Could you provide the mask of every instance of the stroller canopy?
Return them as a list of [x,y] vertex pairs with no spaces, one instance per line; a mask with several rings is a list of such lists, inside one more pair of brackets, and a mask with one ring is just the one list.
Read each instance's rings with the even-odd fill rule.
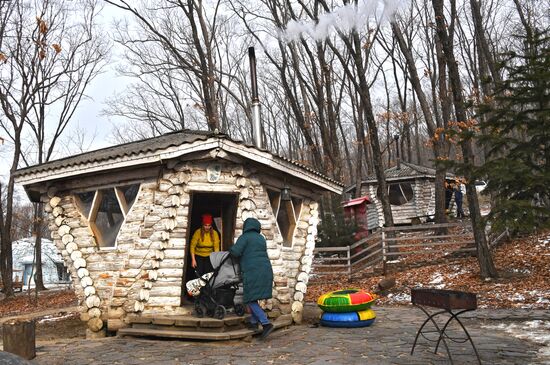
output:
[[210,278],[209,283],[213,289],[226,285],[240,283],[240,267],[237,259],[229,255],[229,252],[226,251],[212,252],[209,257],[215,274]]

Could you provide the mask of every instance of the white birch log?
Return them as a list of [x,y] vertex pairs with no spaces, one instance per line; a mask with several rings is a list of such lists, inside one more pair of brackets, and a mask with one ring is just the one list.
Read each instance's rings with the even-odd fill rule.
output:
[[157,216],[149,215],[147,216],[146,216],[143,223],[143,227],[146,228],[150,228],[154,226],[161,218]]
[[240,192],[239,198],[242,200],[245,199],[249,199],[250,195],[250,192],[248,188],[243,188],[245,189],[241,189]]
[[170,247],[170,242],[167,240],[165,240],[160,242],[160,249],[164,250]]
[[63,214],[63,208],[60,206],[55,206],[57,207],[53,208],[52,213],[54,217],[57,217]]
[[156,260],[153,260],[151,263],[152,270],[153,269],[158,269],[160,266],[160,262]]
[[[168,268],[164,269],[164,268],[158,270],[158,274],[154,274],[162,278],[168,278],[172,277],[181,278],[183,274],[183,269],[173,268]],[[157,271],[154,272],[157,273]],[[151,278],[151,273],[150,276]]]
[[141,289],[139,293],[139,300],[145,302],[147,302],[149,299],[149,290],[145,289]]
[[84,267],[86,267],[86,262],[83,258],[79,258],[73,262],[73,266],[77,269]]
[[99,318],[91,318],[87,323],[88,328],[92,331],[95,332],[96,332],[100,331],[103,327],[103,321]]
[[82,278],[81,279],[81,286],[84,288],[88,287],[93,285],[93,281],[90,276],[86,276]]
[[303,266],[302,264],[301,270],[306,273],[309,274],[311,271],[311,267],[312,269],[311,265],[305,264]]
[[161,240],[166,241],[168,241],[170,238],[170,233],[165,231],[162,231],[160,235],[161,239]]
[[67,225],[63,224],[65,225],[61,225],[58,230],[58,234],[61,236],[65,235],[70,233],[71,228]]
[[77,271],[77,273],[78,277],[82,279],[83,278],[87,276],[89,276],[89,271],[85,268],[79,268]]
[[151,289],[153,287],[153,283],[150,281],[148,280],[144,282],[144,288],[147,289]]
[[134,307],[134,311],[137,312],[142,312],[144,309],[144,304],[142,302],[136,301],[135,302]]
[[101,310],[99,308],[95,307],[88,310],[88,314],[90,318],[100,318],[101,316]]
[[58,227],[64,224],[65,218],[63,216],[59,216],[55,218],[54,222],[57,227]]
[[179,283],[176,282],[170,286],[165,286],[163,287],[159,286],[155,286],[155,287],[151,289],[150,296],[153,297],[179,297],[181,294],[181,282]]
[[164,219],[163,223],[164,225],[165,230],[170,231],[174,230],[174,229],[177,225],[177,221],[174,219]]
[[306,284],[302,282],[298,282],[296,285],[296,290],[305,294],[307,290],[307,286]]
[[80,258],[82,258],[82,253],[80,251],[76,250],[77,251],[73,251],[70,255],[71,259],[74,261],[75,261]]
[[307,273],[303,272],[302,272],[298,275],[297,279],[298,281],[303,282],[306,284],[308,283],[309,279],[309,275]]
[[188,173],[186,173],[180,172],[178,175],[179,182],[182,184],[187,184],[192,179],[192,175]]
[[236,184],[237,187],[243,187],[247,186],[248,181],[247,180],[245,177],[241,177],[237,179]]
[[157,260],[163,260],[165,256],[163,251],[159,250],[155,250],[154,254],[154,258]]
[[166,214],[166,217],[173,218],[175,218],[177,215],[177,208],[171,207],[169,208],[167,208],[164,213]]
[[49,202],[50,206],[54,208],[58,206],[61,201],[61,198],[56,196],[52,197]]
[[297,301],[302,302],[304,299],[304,293],[297,291],[294,294],[294,300]]
[[241,165],[237,165],[231,168],[231,175],[234,176],[244,176],[244,167]]
[[158,273],[157,270],[149,270],[148,273],[149,280],[154,281],[156,281],[158,277]]
[[241,201],[240,205],[242,209],[253,211],[256,207],[256,205],[253,200],[248,199],[245,199]]
[[50,213],[54,210],[53,209],[49,204],[45,204],[47,205],[44,205],[44,210],[46,213]]
[[300,301],[296,301],[292,303],[291,310],[294,312],[302,312],[303,310],[303,303]]
[[158,189],[163,192],[165,192],[169,190],[173,185],[169,180],[163,179],[162,179],[159,184],[159,185]]
[[99,297],[97,295],[93,295],[88,297],[87,297],[85,301],[86,305],[88,308],[99,307],[101,302]]
[[178,195],[169,195],[162,204],[163,207],[177,207],[180,203],[180,199]]
[[74,241],[74,236],[73,236],[70,234],[66,234],[62,236],[62,241],[64,245],[68,245],[67,244]]
[[313,261],[313,258],[310,256],[303,256],[300,261],[303,265],[307,265],[311,266]]
[[87,297],[91,296],[95,294],[96,294],[96,290],[94,286],[90,285],[91,286],[86,286],[84,289],[84,295]]

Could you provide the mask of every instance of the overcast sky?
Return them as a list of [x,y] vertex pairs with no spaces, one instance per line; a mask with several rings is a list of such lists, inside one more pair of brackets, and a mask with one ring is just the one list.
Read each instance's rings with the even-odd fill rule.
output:
[[[100,114],[105,106],[105,102],[107,98],[111,97],[116,93],[121,93],[129,82],[127,78],[118,76],[115,69],[117,64],[124,61],[117,52],[116,44],[113,43],[113,47],[111,47],[111,60],[105,68],[104,73],[98,76],[87,88],[86,95],[90,98],[82,101],[69,126],[69,130],[64,133],[63,138],[68,139],[72,134],[75,129],[85,130],[89,138],[93,137],[93,141],[89,148],[91,150],[106,147],[112,144],[110,134],[112,128],[112,124],[118,121]],[[6,140],[0,147],[0,176],[3,181],[7,177],[13,156],[11,142]],[[123,18],[126,13],[113,6],[106,4],[101,14],[101,21],[105,31],[107,28],[107,34],[112,35],[108,30],[111,26],[113,20]],[[59,145],[58,146],[54,159],[60,158],[69,154],[67,150]],[[0,136],[5,138],[4,133],[0,133]]]

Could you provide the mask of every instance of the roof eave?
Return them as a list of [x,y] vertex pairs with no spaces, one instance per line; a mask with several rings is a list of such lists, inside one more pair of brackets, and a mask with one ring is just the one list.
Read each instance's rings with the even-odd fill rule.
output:
[[72,165],[25,174],[15,176],[15,182],[25,186],[74,177],[75,176],[141,165],[161,164],[163,161],[180,157],[187,154],[215,149],[222,149],[228,152],[237,154],[254,161],[287,173],[300,179],[305,180],[323,189],[339,194],[343,192],[343,185],[329,179],[318,173],[306,168],[302,168],[294,164],[265,151],[233,142],[227,139],[214,137],[198,141],[187,144],[183,144],[152,152],[114,158],[98,161],[89,162],[78,165]]

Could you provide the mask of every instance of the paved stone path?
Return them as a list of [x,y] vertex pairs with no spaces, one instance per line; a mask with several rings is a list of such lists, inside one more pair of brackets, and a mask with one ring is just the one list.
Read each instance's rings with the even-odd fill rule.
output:
[[[176,364],[228,364],[237,365],[260,364],[296,364],[309,365],[332,364],[405,364],[409,365],[450,364],[443,346],[437,354],[433,354],[433,344],[428,348],[426,340],[421,340],[412,356],[410,352],[417,329],[426,317],[416,307],[376,307],[377,320],[371,327],[352,329],[333,329],[306,324],[276,331],[264,341],[255,338],[248,341],[208,342],[108,337],[96,340],[83,339],[37,343],[37,356],[33,363],[42,365],[67,364],[129,364],[165,365]],[[483,364],[550,364],[550,359],[539,352],[541,345],[513,337],[502,331],[485,329],[483,325],[538,318],[545,320],[550,319],[550,313],[542,311],[533,312],[525,311],[517,315],[515,311],[485,311],[497,320],[473,318],[465,319],[464,323],[471,335],[480,354]],[[450,347],[455,364],[476,365],[477,361],[472,346],[467,342],[460,344],[451,343]],[[450,335],[463,336],[458,327],[453,327]],[[481,310],[479,317],[486,317]]]

